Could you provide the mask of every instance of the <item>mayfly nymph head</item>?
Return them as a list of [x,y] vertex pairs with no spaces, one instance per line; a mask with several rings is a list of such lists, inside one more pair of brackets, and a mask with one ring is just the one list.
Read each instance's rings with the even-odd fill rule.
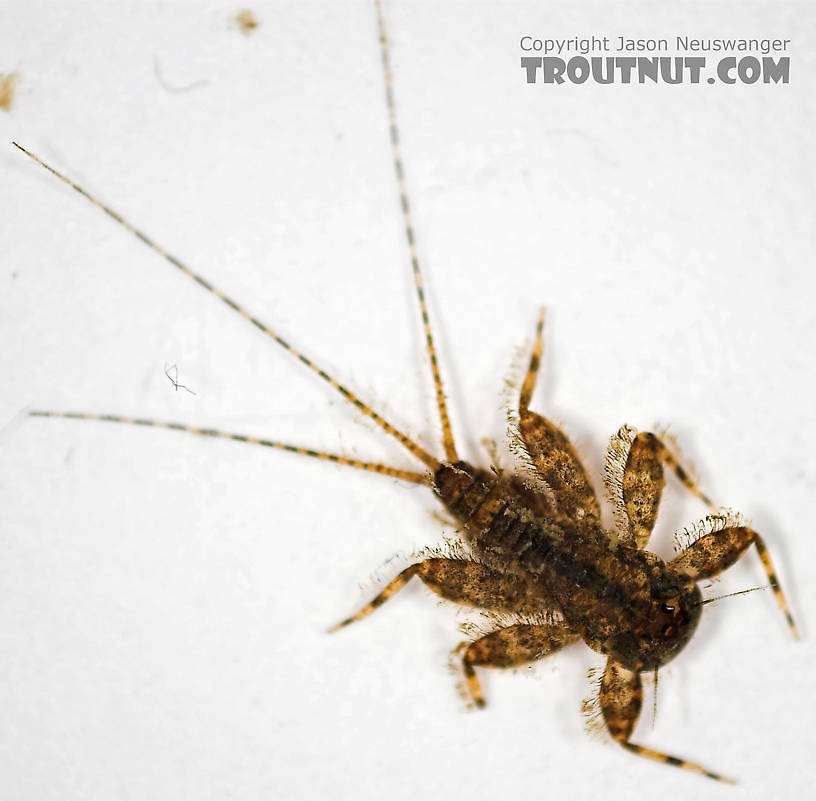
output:
[[651,585],[649,597],[639,615],[637,625],[630,631],[616,636],[613,648],[614,656],[622,663],[639,670],[652,670],[665,664],[675,657],[685,646],[693,634],[698,624],[701,612],[702,597],[698,585],[664,569]]

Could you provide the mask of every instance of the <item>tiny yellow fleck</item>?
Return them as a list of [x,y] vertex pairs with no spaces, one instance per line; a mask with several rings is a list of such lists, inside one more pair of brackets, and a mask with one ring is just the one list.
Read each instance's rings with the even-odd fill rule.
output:
[[17,72],[13,72],[8,74],[0,74],[0,109],[6,111],[10,111],[14,100],[15,91],[19,76]]
[[247,9],[243,9],[237,13],[235,19],[242,33],[249,36],[259,25],[258,21],[251,10]]

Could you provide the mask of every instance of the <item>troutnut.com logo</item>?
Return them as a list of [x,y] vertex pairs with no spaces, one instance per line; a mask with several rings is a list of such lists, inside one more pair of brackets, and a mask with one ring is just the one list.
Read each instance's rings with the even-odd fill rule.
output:
[[[528,84],[581,84],[587,82],[603,84],[623,83],[714,84],[789,83],[790,56],[781,54],[789,52],[790,39],[697,38],[677,35],[673,40],[666,38],[637,38],[598,36],[566,38],[542,38],[526,35],[520,38],[521,66]],[[673,46],[674,55],[638,55],[671,52]],[[716,53],[718,57],[709,59],[705,53]]]

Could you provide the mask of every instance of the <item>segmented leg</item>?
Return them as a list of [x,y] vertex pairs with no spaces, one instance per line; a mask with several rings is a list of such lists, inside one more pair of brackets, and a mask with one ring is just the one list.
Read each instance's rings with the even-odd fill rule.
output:
[[571,631],[566,623],[555,623],[550,625],[516,624],[500,629],[468,644],[462,643],[457,650],[464,648],[462,660],[467,689],[475,704],[481,708],[485,706],[485,700],[474,667],[509,668],[538,660],[579,639],[578,635]]
[[[616,518],[624,544],[643,549],[648,541],[656,521],[661,496],[665,485],[664,464],[670,468],[689,491],[712,509],[717,509],[662,441],[652,433],[641,433],[631,439],[636,430],[625,425],[613,438],[608,454],[605,473],[608,489],[618,507]],[[619,449],[624,449],[631,443],[624,463]],[[623,463],[622,475],[614,466],[618,463]]]
[[519,433],[538,475],[551,489],[559,511],[565,516],[572,519],[584,517],[600,520],[599,505],[593,489],[573,447],[563,432],[553,423],[544,417],[528,410],[539,368],[543,346],[543,326],[545,313],[542,309],[538,320],[531,359],[522,386],[519,403]]
[[419,577],[428,588],[447,600],[488,610],[514,612],[519,613],[541,611],[541,594],[532,595],[523,578],[504,574],[473,561],[439,557],[425,560],[406,568],[394,579],[368,604],[355,614],[332,627],[332,632],[366,617],[405,586],[415,576]]
[[684,550],[673,560],[669,563],[669,567],[697,581],[715,576],[732,565],[741,557],[751,544],[755,545],[778,605],[785,617],[795,639],[799,638],[798,631],[781,588],[769,553],[763,539],[750,527],[740,526],[725,528],[703,536]]
[[732,780],[707,770],[697,764],[684,760],[632,743],[630,738],[640,713],[642,702],[642,689],[640,675],[609,659],[602,680],[600,690],[600,706],[608,731],[617,743],[636,754],[662,763],[679,767],[719,781],[734,783]]

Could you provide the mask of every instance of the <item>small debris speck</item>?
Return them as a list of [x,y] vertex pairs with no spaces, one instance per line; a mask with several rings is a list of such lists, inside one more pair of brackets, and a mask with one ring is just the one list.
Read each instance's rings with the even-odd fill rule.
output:
[[259,25],[258,21],[251,10],[247,9],[243,9],[237,13],[235,19],[241,32],[246,35],[250,35]]
[[8,74],[0,74],[0,109],[6,111],[10,111],[13,103],[17,82],[19,77],[17,72],[13,72]]

